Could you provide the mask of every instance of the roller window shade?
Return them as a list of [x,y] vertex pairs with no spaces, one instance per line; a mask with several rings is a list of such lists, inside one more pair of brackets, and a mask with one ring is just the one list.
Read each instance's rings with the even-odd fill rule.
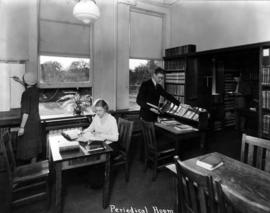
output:
[[51,21],[46,21],[40,20],[40,53],[47,54],[57,54],[81,56],[90,56],[90,27],[88,26],[77,25]]
[[77,56],[90,57],[90,25],[85,25],[73,17],[72,10],[76,2],[59,0],[40,0],[40,10],[39,33],[39,48],[40,54],[57,55]]
[[131,11],[130,24],[130,57],[133,58],[159,59],[162,58],[163,46],[163,17],[160,15],[143,13],[136,11]]

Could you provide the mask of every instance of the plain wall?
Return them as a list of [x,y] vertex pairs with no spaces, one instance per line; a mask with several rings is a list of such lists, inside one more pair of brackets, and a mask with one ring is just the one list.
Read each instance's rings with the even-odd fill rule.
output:
[[252,43],[262,42],[270,40],[270,1],[195,1],[191,0],[183,1],[179,0],[171,9],[172,16],[171,29],[171,47],[184,45],[187,44],[196,44],[199,51],[204,50],[226,47]]

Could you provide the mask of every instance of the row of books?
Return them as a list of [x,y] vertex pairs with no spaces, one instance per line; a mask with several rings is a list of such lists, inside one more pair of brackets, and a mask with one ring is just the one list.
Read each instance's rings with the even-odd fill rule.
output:
[[270,136],[270,114],[267,114],[263,116],[263,127],[262,131],[264,135]]
[[175,97],[180,103],[184,103],[185,101],[185,97],[183,96],[175,96]]
[[262,84],[265,85],[270,85],[270,67],[263,67],[262,70]]
[[187,45],[171,48],[165,50],[165,56],[169,57],[172,56],[176,56],[184,54],[192,53],[196,52],[196,45],[188,44],[190,45]]
[[165,82],[166,83],[179,84],[185,84],[185,79],[166,79]]
[[166,78],[185,78],[185,73],[183,72],[174,72],[172,73],[166,73],[165,77],[166,75]]
[[185,61],[181,60],[172,60],[168,61],[165,61],[165,70],[170,71],[174,71],[178,72],[181,71],[185,71]]
[[182,96],[184,96],[185,92],[185,85],[181,85],[167,84],[166,87],[167,92],[170,94]]
[[266,90],[262,91],[262,108],[266,109],[270,109],[270,90]]
[[224,119],[223,124],[225,127],[234,126],[235,124],[235,117],[231,110],[233,110],[235,105],[234,97],[228,95],[228,92],[231,92],[235,90],[235,84],[233,72],[226,73],[226,69],[224,75],[225,79],[224,90],[225,90],[224,103],[225,116]]
[[258,81],[259,80],[259,76],[257,72],[250,72],[249,75],[249,79],[253,81]]

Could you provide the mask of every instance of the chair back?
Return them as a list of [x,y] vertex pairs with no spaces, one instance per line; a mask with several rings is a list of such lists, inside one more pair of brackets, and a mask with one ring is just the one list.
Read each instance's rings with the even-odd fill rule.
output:
[[155,127],[153,122],[150,122],[142,121],[142,130],[144,142],[149,150],[157,151],[157,143],[155,131]]
[[12,179],[12,175],[14,170],[16,166],[14,156],[12,152],[12,149],[9,148],[11,144],[10,143],[10,135],[8,131],[4,132],[6,133],[3,133],[1,138],[0,145],[0,151],[2,154],[5,162],[5,166],[10,180]]
[[215,209],[215,203],[213,186],[212,177],[210,176],[205,176],[194,171],[188,168],[185,164],[180,161],[178,156],[175,156],[175,161],[177,173],[177,191],[178,199],[177,197],[178,209],[179,212],[200,213],[212,213],[216,212]]
[[241,157],[241,161],[257,168],[263,170],[267,172],[270,172],[270,140],[268,140],[251,136],[244,134],[243,134],[242,138]]
[[125,119],[121,118],[119,118],[118,121],[119,139],[119,144],[122,149],[127,153],[129,152],[129,150],[131,142],[132,135],[133,129],[133,121],[129,121]]

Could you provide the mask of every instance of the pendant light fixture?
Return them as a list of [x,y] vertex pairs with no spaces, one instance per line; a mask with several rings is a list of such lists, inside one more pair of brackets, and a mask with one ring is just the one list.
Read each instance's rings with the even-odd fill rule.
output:
[[80,20],[86,24],[92,23],[96,21],[100,16],[100,11],[97,5],[95,0],[81,0],[74,6],[73,11],[73,16]]

